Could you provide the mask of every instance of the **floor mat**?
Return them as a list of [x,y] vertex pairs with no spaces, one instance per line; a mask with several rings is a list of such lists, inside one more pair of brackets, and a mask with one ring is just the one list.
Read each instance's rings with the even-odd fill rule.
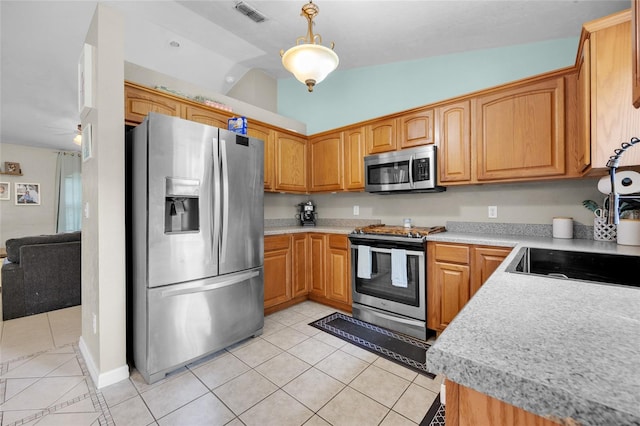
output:
[[420,426],[445,426],[445,406],[440,403],[440,394],[438,394],[424,418],[420,424]]
[[436,376],[426,371],[426,352],[430,345],[424,341],[371,324],[341,313],[337,312],[309,324],[309,325],[340,338],[399,364],[432,378]]

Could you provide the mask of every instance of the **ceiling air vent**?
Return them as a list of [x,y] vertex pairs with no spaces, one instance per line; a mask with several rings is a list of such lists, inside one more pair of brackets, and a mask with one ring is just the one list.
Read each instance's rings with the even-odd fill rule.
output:
[[266,17],[256,9],[252,6],[246,3],[241,1],[241,2],[236,3],[235,8],[237,10],[244,15],[248,17],[255,22],[258,23],[265,21]]

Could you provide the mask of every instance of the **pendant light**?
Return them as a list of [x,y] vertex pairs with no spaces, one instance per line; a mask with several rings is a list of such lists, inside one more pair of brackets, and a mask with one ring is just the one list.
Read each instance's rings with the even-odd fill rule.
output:
[[306,36],[301,36],[296,39],[296,46],[292,47],[285,52],[282,49],[280,52],[284,68],[293,74],[297,80],[307,85],[309,92],[312,92],[314,86],[322,81],[333,71],[337,68],[339,61],[337,54],[333,51],[334,43],[331,43],[331,49],[321,45],[322,39],[320,35],[313,33],[313,18],[318,15],[320,9],[311,1],[302,7],[301,16],[304,16],[308,22],[308,31]]

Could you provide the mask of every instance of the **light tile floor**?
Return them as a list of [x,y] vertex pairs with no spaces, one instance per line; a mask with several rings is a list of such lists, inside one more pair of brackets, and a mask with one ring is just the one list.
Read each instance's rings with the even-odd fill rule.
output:
[[1,426],[26,425],[181,425],[414,425],[419,424],[439,391],[441,378],[433,380],[309,326],[309,322],[335,312],[332,308],[308,301],[265,317],[264,335],[246,340],[175,372],[153,385],[147,384],[134,368],[129,379],[99,390],[95,389],[77,347],[80,331],[80,306],[0,323],[0,422]]

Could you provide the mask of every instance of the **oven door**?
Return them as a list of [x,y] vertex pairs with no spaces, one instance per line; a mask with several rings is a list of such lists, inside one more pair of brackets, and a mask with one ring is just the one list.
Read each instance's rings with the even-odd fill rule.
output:
[[371,247],[371,278],[367,279],[358,276],[358,258],[359,244],[352,244],[352,297],[354,303],[380,309],[385,311],[419,320],[426,321],[426,291],[425,254],[424,250],[406,249],[407,259],[407,287],[393,286],[391,278],[391,248],[404,248],[395,243],[384,243],[369,241],[365,244]]

